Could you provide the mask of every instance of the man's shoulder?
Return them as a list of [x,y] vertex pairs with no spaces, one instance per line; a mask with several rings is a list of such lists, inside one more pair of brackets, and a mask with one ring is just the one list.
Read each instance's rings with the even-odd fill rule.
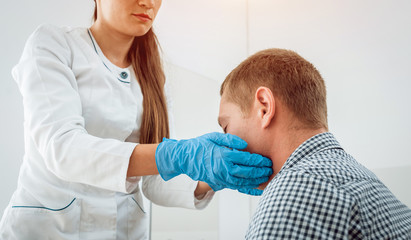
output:
[[281,170],[272,180],[266,189],[264,195],[280,196],[284,192],[290,196],[298,195],[300,197],[303,195],[310,198],[312,194],[327,196],[327,194],[332,194],[344,201],[353,201],[358,191],[365,185],[381,185],[381,183],[373,173],[359,163],[351,156],[342,150],[330,150],[322,151],[306,157],[302,159],[290,167]]
[[[355,200],[351,195],[340,189],[330,182],[326,180],[299,168],[294,167],[281,172],[273,179],[265,190],[260,201],[255,215],[250,226],[248,235],[251,240],[255,236],[264,235],[264,229],[270,229],[269,236],[279,236],[283,233],[291,237],[294,233],[298,236],[306,236],[306,228],[300,224],[307,224],[316,228],[323,229],[328,229],[333,226],[339,226],[342,222],[347,223],[349,220],[351,206],[355,205]],[[331,232],[327,237],[331,239],[345,231],[345,229],[338,229],[337,233]],[[313,236],[315,238],[321,236]]]
[[323,164],[302,161],[290,168],[282,170],[272,180],[265,190],[265,193],[277,196],[279,192],[286,192],[290,195],[294,194],[299,195],[303,194],[307,196],[313,194],[309,189],[316,189],[317,193],[331,191],[335,191],[340,189],[339,186],[343,183],[347,183],[342,179],[348,179],[347,174],[339,174],[342,170],[337,170],[333,168],[336,164]]
[[[357,231],[360,225],[362,233],[370,234],[369,230],[377,223],[393,230],[393,234],[402,234],[411,228],[405,226],[411,222],[411,211],[395,197],[381,181],[370,171],[357,162],[350,156],[343,152],[331,154],[326,152],[318,153],[303,159],[289,168],[281,170],[279,174],[270,182],[263,194],[248,233],[249,239],[265,234],[265,229],[270,229],[269,236],[283,236],[284,231],[291,236],[307,236],[308,232],[313,231],[308,226],[318,229],[329,229],[325,233],[331,240],[346,235],[350,229]],[[383,236],[387,232],[375,231],[373,236]],[[391,213],[396,212],[395,220]]]
[[338,187],[339,187],[356,182],[367,181],[378,181],[376,175],[357,161],[342,149],[331,149],[327,150],[321,151],[302,159],[292,167],[286,170],[284,174],[301,175],[307,175],[322,181],[327,182]]

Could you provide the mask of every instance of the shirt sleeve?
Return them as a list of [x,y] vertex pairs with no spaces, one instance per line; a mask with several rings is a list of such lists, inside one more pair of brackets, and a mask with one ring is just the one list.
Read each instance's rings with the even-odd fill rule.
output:
[[194,192],[197,186],[198,182],[191,179],[185,175],[180,175],[168,181],[164,181],[159,175],[153,175],[151,176],[143,176],[142,190],[144,194],[149,200],[158,205],[169,207],[179,207],[191,209],[202,209],[206,207],[212,199],[215,192],[211,190],[206,193],[205,196],[200,199],[195,199]]
[[252,221],[247,232],[246,239],[347,239],[349,230],[350,221],[353,221],[352,212],[355,205],[352,197],[336,188],[330,183],[304,173],[289,171],[288,172],[274,178],[267,188],[264,192]]
[[25,128],[38,151],[42,156],[48,169],[58,177],[66,181],[86,184],[105,189],[124,192],[128,192],[132,189],[127,189],[126,176],[130,157],[136,144],[112,139],[102,139],[88,134],[85,128],[85,122],[82,116],[82,105],[78,91],[76,77],[70,67],[73,56],[63,31],[58,28],[46,25],[42,26],[33,33],[29,39],[19,63],[13,70],[13,74],[23,98],[25,122]]

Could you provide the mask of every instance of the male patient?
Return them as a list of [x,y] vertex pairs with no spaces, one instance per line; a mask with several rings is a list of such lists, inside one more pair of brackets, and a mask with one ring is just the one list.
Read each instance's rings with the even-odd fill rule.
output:
[[351,156],[344,151],[332,134],[328,132],[326,96],[326,89],[323,79],[314,66],[293,51],[278,49],[269,49],[257,53],[244,61],[228,75],[221,87],[221,100],[219,118],[219,123],[226,133],[235,134],[248,142],[247,151],[258,153],[272,159],[273,163],[274,176],[265,189],[256,212],[249,226],[245,239],[411,239],[411,210],[399,201],[373,173],[360,164]]

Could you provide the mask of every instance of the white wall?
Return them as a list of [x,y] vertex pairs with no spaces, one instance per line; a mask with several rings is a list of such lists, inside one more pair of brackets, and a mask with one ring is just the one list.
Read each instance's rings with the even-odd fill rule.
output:
[[156,26],[159,37],[167,59],[175,64],[221,83],[230,70],[250,54],[262,49],[276,47],[295,50],[314,64],[322,74],[326,81],[328,93],[329,115],[330,130],[335,133],[344,147],[364,164],[372,168],[379,167],[400,166],[410,164],[411,149],[407,140],[411,134],[411,108],[407,105],[410,101],[408,92],[411,88],[411,73],[408,69],[411,63],[411,2],[406,0],[387,1],[383,0],[311,1],[285,0],[229,0],[225,1],[213,0],[202,2],[186,0],[164,1]]
[[411,2],[405,0],[383,1],[385,0],[311,1],[283,0],[278,1],[266,0],[250,1],[250,48],[252,52],[269,47],[291,48],[314,63],[325,78],[328,92],[329,120],[330,130],[336,134],[343,146],[361,162],[370,168],[399,166],[411,164],[411,150],[409,146],[411,133],[411,113],[409,92],[411,88],[411,73],[408,69],[411,65]]
[[[230,70],[252,53],[258,50],[270,47],[294,49],[317,66],[327,82],[330,130],[335,133],[344,148],[366,166],[373,169],[398,198],[411,207],[411,191],[409,187],[411,168],[410,128],[411,117],[410,98],[411,84],[411,26],[411,2],[406,0],[385,1],[381,0],[312,1],[284,0],[216,0],[202,1],[182,0],[164,1],[156,23],[156,29],[164,51],[168,77],[173,86],[174,108],[176,123],[176,137],[181,138],[193,137],[211,131],[219,131],[217,123],[219,85]],[[17,63],[27,37],[40,24],[46,22],[58,25],[88,26],[91,19],[91,0],[36,0],[17,0],[13,1],[3,1],[0,10],[1,29],[0,84],[0,176],[0,213],[5,208],[14,189],[23,154],[23,112],[21,98],[10,73],[12,66]],[[210,207],[200,212],[153,207],[153,239],[218,239],[241,239],[245,231],[245,226],[255,207],[258,198],[252,199],[228,190],[218,193]],[[166,219],[175,219],[172,223]]]
[[[312,1],[284,0],[212,0],[205,2],[185,0],[165,1],[157,22],[156,27],[167,60],[178,66],[220,83],[229,72],[234,67],[248,55],[265,48],[277,47],[295,50],[315,65],[323,75],[327,85],[330,129],[336,136],[344,148],[368,168],[372,169],[400,200],[411,207],[411,189],[407,186],[411,179],[411,148],[409,147],[411,134],[411,110],[410,106],[411,76],[409,69],[411,65],[411,2],[404,0],[386,1],[382,0]],[[232,191],[226,190],[219,194],[219,239],[241,239],[245,234],[244,222],[248,221],[256,206],[259,198],[246,198]],[[205,116],[204,111],[187,107],[192,99],[182,92],[176,98],[180,103],[178,111],[194,111],[192,115]],[[153,223],[153,229],[159,232],[166,231],[166,226]],[[186,76],[187,82],[192,79],[193,73]],[[188,129],[182,128],[186,135],[190,136]],[[169,239],[178,239],[180,235],[176,234]],[[200,105],[209,103],[199,99]],[[154,206],[153,211],[162,211]]]
[[[168,81],[170,85],[170,92],[173,97],[173,105],[172,109],[175,123],[175,138],[182,139],[188,138],[219,130],[217,119],[219,103],[219,84],[215,81],[192,71],[178,66],[170,62],[166,62],[165,68]],[[174,208],[168,208],[152,205],[152,240],[169,240],[173,239],[184,240],[218,239],[218,216],[219,206],[218,196],[217,196],[206,209],[199,211]]]

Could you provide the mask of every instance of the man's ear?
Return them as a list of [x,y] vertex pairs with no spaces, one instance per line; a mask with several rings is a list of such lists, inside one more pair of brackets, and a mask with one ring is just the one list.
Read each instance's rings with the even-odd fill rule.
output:
[[274,117],[276,108],[275,104],[275,100],[274,96],[272,92],[269,88],[265,87],[259,87],[256,91],[254,101],[256,105],[258,113],[258,116],[261,120],[262,125],[260,126],[263,128],[267,128],[270,124]]

